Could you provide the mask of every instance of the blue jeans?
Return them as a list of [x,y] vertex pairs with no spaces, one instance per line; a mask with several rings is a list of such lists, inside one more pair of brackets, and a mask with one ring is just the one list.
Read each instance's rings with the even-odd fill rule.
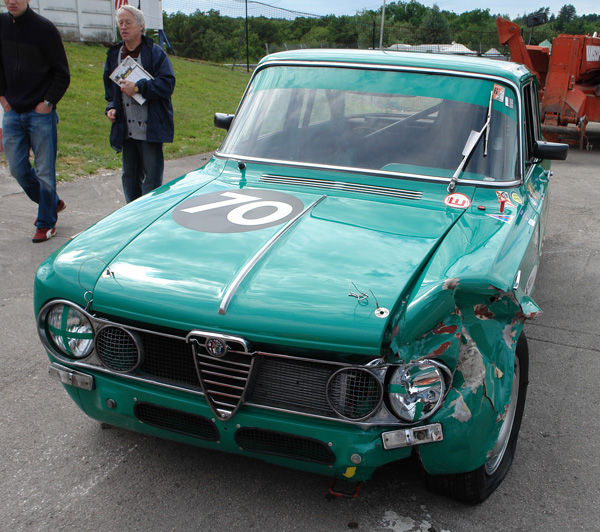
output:
[[122,152],[122,160],[123,164],[122,175],[122,183],[126,202],[128,203],[153,190],[162,185],[164,166],[162,143],[155,143],[144,141],[129,139],[124,142]]
[[[34,111],[18,113],[14,110],[4,113],[3,120],[3,145],[10,171],[29,198],[38,204],[38,220],[36,224],[38,228],[53,228],[57,220],[57,207],[59,200],[56,190],[56,177],[55,168],[57,153],[57,130],[58,116],[55,110],[47,114],[41,114]],[[35,169],[30,162],[30,148],[33,152]]]

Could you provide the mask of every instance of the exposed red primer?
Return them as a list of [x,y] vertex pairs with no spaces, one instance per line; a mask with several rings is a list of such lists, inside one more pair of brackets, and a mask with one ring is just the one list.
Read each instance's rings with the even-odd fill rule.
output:
[[482,305],[476,305],[474,308],[474,312],[476,317],[483,320],[492,319],[494,319],[494,315],[492,311],[486,305],[480,304]]
[[441,356],[442,355],[451,347],[451,342],[449,341],[442,344],[428,356],[428,358]]
[[432,331],[434,335],[443,334],[454,334],[458,331],[458,326],[456,325],[448,325],[440,324]]

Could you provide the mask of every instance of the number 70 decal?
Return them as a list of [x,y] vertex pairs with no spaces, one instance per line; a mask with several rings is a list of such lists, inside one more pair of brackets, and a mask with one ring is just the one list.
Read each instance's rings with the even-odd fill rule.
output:
[[232,233],[252,231],[283,224],[302,212],[304,206],[303,202],[294,196],[276,191],[257,189],[218,192],[195,196],[181,203],[173,212],[173,218],[176,223],[193,230],[212,233]]

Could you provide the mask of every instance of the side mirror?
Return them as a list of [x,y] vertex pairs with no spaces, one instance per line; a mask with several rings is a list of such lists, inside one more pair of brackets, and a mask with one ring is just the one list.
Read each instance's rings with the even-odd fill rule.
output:
[[543,141],[536,141],[534,146],[533,155],[537,158],[551,160],[565,160],[568,154],[569,146],[563,143],[558,143]]
[[214,118],[214,125],[215,127],[227,130],[230,128],[234,115],[222,113],[215,113]]
[[541,13],[532,14],[526,17],[526,27],[532,27],[542,25],[548,23],[547,14],[544,12],[539,12]]

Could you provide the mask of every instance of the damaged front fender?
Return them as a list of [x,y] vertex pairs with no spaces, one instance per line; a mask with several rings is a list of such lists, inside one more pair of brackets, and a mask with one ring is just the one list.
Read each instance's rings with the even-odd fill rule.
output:
[[447,365],[453,376],[443,405],[428,421],[442,423],[445,441],[421,446],[418,451],[426,471],[431,474],[446,474],[475,470],[487,461],[498,438],[511,397],[513,370],[516,346],[526,318],[535,316],[539,309],[529,297],[523,297],[521,305],[513,292],[506,292],[489,285],[480,286],[478,290],[472,285],[463,287],[459,279],[449,279],[440,284],[437,290],[428,290],[429,294],[441,294],[443,303],[431,308],[442,310],[449,307],[449,299],[455,304],[451,313],[416,339],[409,339],[407,328],[402,335],[400,319],[392,332],[390,345],[393,356],[403,362],[411,362],[433,358]]
[[462,216],[448,233],[392,316],[389,335],[390,359],[411,362],[434,358],[448,367],[452,375],[443,405],[427,421],[431,423],[441,423],[444,434],[444,441],[420,446],[418,450],[426,471],[431,474],[448,474],[472,471],[486,463],[493,451],[510,403],[517,345],[525,320],[536,317],[541,311],[531,297],[539,264],[540,227],[527,222],[524,217],[517,217],[512,224],[490,222],[491,218],[477,211],[471,211]]

